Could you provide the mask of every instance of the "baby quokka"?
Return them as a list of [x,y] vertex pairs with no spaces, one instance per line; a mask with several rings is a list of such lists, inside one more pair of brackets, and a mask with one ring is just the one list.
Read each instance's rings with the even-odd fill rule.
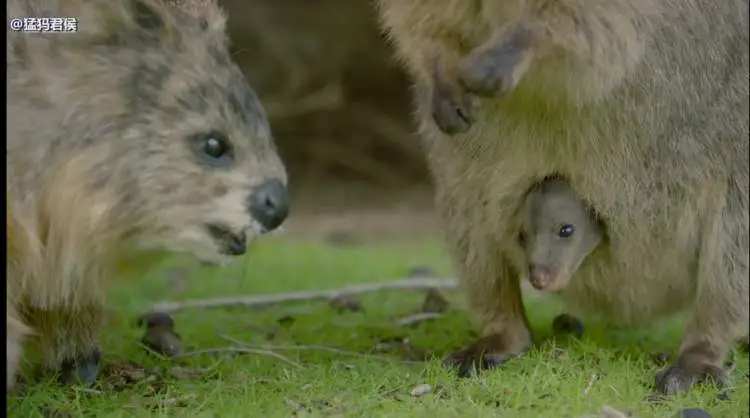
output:
[[533,186],[525,198],[522,215],[522,226],[518,237],[520,246],[523,248],[528,268],[528,279],[535,289],[543,291],[559,291],[568,284],[572,276],[590,253],[600,246],[604,238],[604,225],[591,206],[578,196],[566,180],[556,177],[548,177]]

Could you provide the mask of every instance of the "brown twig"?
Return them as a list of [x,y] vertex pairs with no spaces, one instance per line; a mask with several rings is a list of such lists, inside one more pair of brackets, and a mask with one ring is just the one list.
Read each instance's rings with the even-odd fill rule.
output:
[[214,347],[216,348],[203,349],[187,352],[176,356],[176,358],[182,358],[201,355],[221,353],[240,354],[254,354],[274,357],[296,368],[304,369],[304,366],[280,354],[267,349],[240,347]]
[[426,290],[430,289],[447,290],[455,290],[459,287],[456,279],[416,278],[403,280],[398,280],[352,286],[339,289],[273,294],[254,296],[190,300],[182,302],[174,301],[163,301],[155,303],[152,307],[153,311],[168,313],[188,309],[202,309],[222,307],[263,307],[278,304],[299,301],[319,300],[323,299],[327,300],[343,294],[351,295],[369,293],[387,290]]
[[423,322],[440,318],[445,315],[441,313],[431,312],[422,312],[416,314],[410,315],[406,317],[401,318],[396,321],[397,325],[402,326],[410,326],[418,324]]
[[425,362],[406,360],[396,359],[387,357],[368,354],[355,352],[333,347],[320,345],[283,345],[261,344],[250,344],[226,335],[220,334],[219,337],[233,343],[246,347],[251,347],[255,349],[272,350],[286,350],[307,351],[312,350],[332,352],[333,353],[355,357],[374,359],[391,363],[414,364],[422,364]]

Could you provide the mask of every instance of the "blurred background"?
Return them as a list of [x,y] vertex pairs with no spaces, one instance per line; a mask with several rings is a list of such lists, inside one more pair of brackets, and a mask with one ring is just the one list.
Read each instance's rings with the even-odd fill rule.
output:
[[391,48],[378,28],[375,10],[368,0],[219,0],[228,14],[228,31],[233,44],[232,55],[261,99],[268,113],[276,141],[289,172],[293,203],[291,215],[284,228],[286,234],[302,235],[334,241],[363,240],[428,233],[434,229],[429,180],[412,120],[410,83],[406,75],[394,60]]

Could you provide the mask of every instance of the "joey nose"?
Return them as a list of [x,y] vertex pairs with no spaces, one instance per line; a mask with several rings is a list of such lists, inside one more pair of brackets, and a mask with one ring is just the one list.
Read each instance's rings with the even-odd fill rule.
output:
[[260,223],[266,232],[270,231],[281,225],[288,215],[289,207],[289,200],[287,188],[281,181],[275,179],[267,181],[254,189],[248,199],[248,209],[251,215],[256,221]]
[[544,266],[531,264],[529,267],[529,279],[533,287],[539,290],[543,289],[551,283],[552,274],[548,268]]

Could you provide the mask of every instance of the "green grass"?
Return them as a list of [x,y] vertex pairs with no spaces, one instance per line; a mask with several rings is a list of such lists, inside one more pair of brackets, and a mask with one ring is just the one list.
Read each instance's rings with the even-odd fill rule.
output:
[[[407,337],[409,350],[359,357],[322,351],[277,351],[303,366],[303,370],[266,355],[246,355],[233,357],[199,356],[172,362],[148,355],[136,344],[143,332],[135,326],[135,319],[155,301],[322,289],[401,277],[415,264],[431,265],[439,274],[450,275],[450,265],[439,244],[429,241],[362,247],[333,247],[268,238],[256,244],[252,258],[224,268],[198,268],[186,278],[187,290],[178,294],[169,285],[163,268],[137,280],[117,284],[111,294],[111,308],[116,312],[102,338],[107,371],[127,360],[143,365],[155,377],[134,376],[135,382],[127,383],[111,372],[100,379],[98,391],[59,387],[49,378],[26,385],[25,395],[8,397],[9,417],[71,416],[112,417],[138,416],[193,417],[379,416],[438,417],[577,417],[598,412],[604,404],[634,410],[642,417],[669,417],[681,408],[700,407],[721,418],[748,417],[748,355],[738,355],[738,365],[729,382],[735,390],[729,401],[718,401],[715,389],[700,388],[661,404],[643,403],[658,367],[649,357],[650,352],[673,349],[679,341],[681,322],[677,319],[661,322],[649,330],[613,332],[587,322],[585,338],[579,341],[566,338],[547,339],[525,357],[474,378],[459,379],[439,365],[441,357],[477,336],[460,294],[448,295],[452,308],[443,318],[412,328],[400,328],[392,320],[418,311],[424,295],[416,292],[386,292],[359,297],[365,312],[338,312],[323,302],[295,303],[259,310],[241,308],[185,311],[173,315],[187,351],[230,345],[220,334],[255,344],[280,344],[325,345],[367,354],[383,340]],[[538,338],[549,336],[551,319],[563,309],[552,300],[533,299],[526,303]],[[428,384],[440,389],[421,398],[408,395],[419,384]],[[184,370],[205,371],[195,376],[172,376],[178,363]],[[425,364],[405,364],[398,359],[424,356],[432,359]],[[290,325],[280,326],[277,319],[288,315],[295,319]],[[593,375],[598,377],[585,392]]]

